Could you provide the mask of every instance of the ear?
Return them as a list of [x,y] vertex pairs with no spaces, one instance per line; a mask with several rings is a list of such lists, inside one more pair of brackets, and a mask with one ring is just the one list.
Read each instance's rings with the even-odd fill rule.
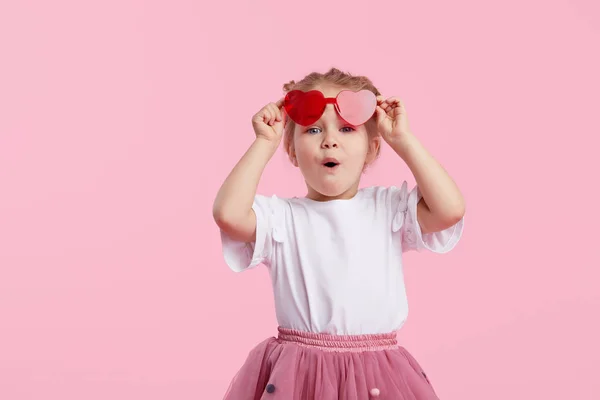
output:
[[381,137],[377,136],[370,139],[369,140],[369,147],[365,163],[367,165],[371,164],[377,157],[379,151],[380,145],[380,138]]
[[293,151],[291,151],[289,155],[289,158],[292,164],[296,167],[298,167],[298,164],[295,152]]

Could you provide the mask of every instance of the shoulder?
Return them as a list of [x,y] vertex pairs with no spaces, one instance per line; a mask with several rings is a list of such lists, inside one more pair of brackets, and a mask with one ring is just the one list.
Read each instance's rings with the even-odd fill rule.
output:
[[275,194],[265,195],[267,194],[256,194],[254,198],[254,203],[262,205],[275,206],[285,204],[289,202],[290,198],[281,197]]
[[256,194],[254,198],[253,209],[265,215],[268,215],[272,217],[281,218],[285,212],[286,207],[289,203],[290,199],[286,198],[280,197],[274,194],[268,195],[260,194]]

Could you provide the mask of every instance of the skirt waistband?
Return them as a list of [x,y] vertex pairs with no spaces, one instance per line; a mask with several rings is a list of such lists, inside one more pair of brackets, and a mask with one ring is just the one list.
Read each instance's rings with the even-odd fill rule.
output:
[[295,343],[300,346],[318,348],[324,351],[351,352],[356,352],[397,349],[399,346],[397,340],[396,332],[377,334],[347,335],[338,335],[323,333],[317,333],[300,331],[286,328],[278,327],[278,339],[283,342]]

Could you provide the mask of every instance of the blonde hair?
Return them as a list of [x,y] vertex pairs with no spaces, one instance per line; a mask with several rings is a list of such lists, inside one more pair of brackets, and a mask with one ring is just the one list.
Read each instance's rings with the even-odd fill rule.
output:
[[[287,93],[293,90],[309,91],[322,84],[325,84],[355,91],[366,89],[371,91],[377,96],[381,95],[370,79],[364,76],[355,76],[349,73],[343,72],[336,68],[332,68],[325,73],[312,72],[297,82],[293,80],[283,85],[284,92]],[[294,133],[296,125],[295,122],[288,118],[284,131],[283,144],[287,154],[291,158],[294,151]],[[375,114],[370,120],[365,123],[368,135],[370,139],[378,136]],[[380,153],[380,148],[378,145],[377,149],[376,158]]]

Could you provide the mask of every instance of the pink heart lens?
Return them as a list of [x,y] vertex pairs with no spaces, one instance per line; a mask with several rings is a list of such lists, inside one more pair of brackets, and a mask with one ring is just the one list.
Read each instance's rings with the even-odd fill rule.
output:
[[363,90],[356,92],[346,90],[340,92],[337,97],[337,103],[340,115],[344,120],[353,125],[361,125],[368,121],[373,115],[376,109],[377,101],[375,94],[368,90]]

